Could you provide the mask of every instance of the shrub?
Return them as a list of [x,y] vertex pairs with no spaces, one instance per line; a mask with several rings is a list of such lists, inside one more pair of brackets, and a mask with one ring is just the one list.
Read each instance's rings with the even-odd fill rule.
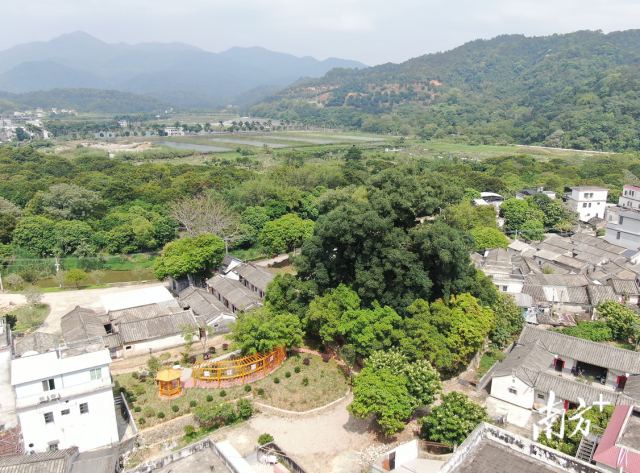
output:
[[191,400],[189,403],[190,407],[196,407],[197,403],[195,400]]
[[135,402],[137,401],[137,397],[135,396],[130,396],[130,400],[131,402]]
[[226,350],[228,349],[229,345],[227,343],[223,343],[222,346],[223,350],[227,351]]
[[183,352],[182,351],[180,360],[182,364],[188,364],[189,362],[189,353],[187,352]]
[[134,379],[138,379],[139,376],[137,372],[133,372],[131,375],[132,378]]
[[157,415],[158,418],[161,419],[165,418],[165,416],[164,412],[158,412]]
[[252,388],[251,387],[250,385],[246,385],[244,388],[245,392],[250,392]]
[[212,402],[213,400],[213,396],[209,395],[206,396],[206,401],[208,402]]
[[189,363],[191,364],[195,364],[197,359],[196,356],[190,356],[189,359]]
[[147,382],[147,376],[145,375],[140,375],[138,379],[140,383],[144,383]]
[[286,372],[285,375],[286,378],[290,378],[291,376],[291,372]]
[[261,445],[264,445],[270,442],[272,442],[274,441],[274,437],[271,435],[267,433],[263,433],[265,434],[260,435],[258,439],[258,443]]
[[151,417],[155,416],[155,412],[153,408],[151,406],[147,406],[143,408],[143,413],[145,417]]
[[331,357],[328,355],[323,355],[322,360],[323,358],[323,362],[328,363]]
[[274,383],[278,384],[280,381],[281,380],[277,377],[275,377],[273,381],[274,381]]
[[147,421],[143,418],[141,418],[138,420],[139,424],[143,424]]
[[264,390],[263,388],[259,388],[258,391],[258,395],[262,395],[264,394]]
[[308,386],[309,382],[309,380],[307,376],[305,376],[302,381],[302,385],[304,386]]
[[195,431],[196,430],[194,426],[192,425],[185,425],[184,428],[185,435],[192,435]]
[[299,366],[296,366],[294,369],[295,373],[300,373],[301,369]]
[[161,364],[159,359],[153,356],[151,356],[147,362],[147,365],[150,371],[156,372],[161,369]]
[[179,410],[179,406],[177,405],[172,405],[171,408],[173,412],[178,412]]
[[216,352],[216,348],[214,346],[210,346],[212,347],[209,347],[209,352],[213,354],[217,353]]
[[236,406],[238,414],[238,417],[244,420],[248,419],[253,414],[253,408],[250,400],[246,399],[241,399],[237,401]]
[[133,391],[127,391],[126,394],[126,396],[130,397],[134,396],[134,395]]
[[166,361],[170,359],[171,358],[171,354],[168,352],[164,352],[159,355],[159,359],[163,361]]
[[139,385],[140,386],[136,386],[134,390],[136,395],[141,395],[146,393],[146,391],[144,387]]
[[220,397],[225,397],[227,393],[226,392],[225,390],[221,390],[220,393]]
[[142,408],[140,406],[136,406],[135,408],[134,406],[134,412],[141,412]]
[[124,393],[126,392],[126,388],[125,387],[121,387],[118,389],[120,393]]
[[303,363],[306,367],[307,366],[309,365],[311,360],[308,357],[303,359]]

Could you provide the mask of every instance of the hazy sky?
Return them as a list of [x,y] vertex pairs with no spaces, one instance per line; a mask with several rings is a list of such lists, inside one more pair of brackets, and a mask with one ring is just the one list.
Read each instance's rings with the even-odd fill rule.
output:
[[589,29],[607,32],[640,27],[640,1],[636,0],[437,0],[243,0],[239,1],[217,0],[31,0],[27,3],[3,1],[3,10],[0,16],[0,50],[25,42],[48,40],[61,34],[81,30],[107,42],[182,42],[198,46],[208,51],[219,52],[234,46],[259,46],[300,56],[310,55],[320,59],[335,57],[358,60],[370,65],[392,61],[398,62],[427,53],[450,49],[470,40],[516,33],[535,36]]

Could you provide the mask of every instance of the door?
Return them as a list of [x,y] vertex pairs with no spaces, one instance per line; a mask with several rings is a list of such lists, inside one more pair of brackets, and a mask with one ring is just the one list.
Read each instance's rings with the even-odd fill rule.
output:
[[555,363],[555,371],[560,372],[562,372],[565,363],[562,359],[558,358],[557,358],[554,363]]
[[617,380],[618,388],[619,389],[623,391],[626,384],[626,380],[627,380],[626,376],[618,376]]
[[396,452],[394,451],[389,454],[389,467],[391,471],[395,470],[396,456]]

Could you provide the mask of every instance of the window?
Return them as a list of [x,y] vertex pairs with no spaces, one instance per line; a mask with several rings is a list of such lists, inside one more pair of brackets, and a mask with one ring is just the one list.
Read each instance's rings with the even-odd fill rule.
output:
[[511,394],[517,395],[517,389],[513,387],[509,387],[511,388],[508,388],[508,392]]
[[503,286],[503,291],[506,292],[508,288],[508,286]]
[[619,218],[619,224],[622,225],[623,223],[624,218],[625,217],[621,216]]
[[126,345],[125,350],[131,350],[132,348],[132,346],[127,346]]
[[57,441],[54,443],[49,443],[48,451],[58,451],[59,449],[59,444]]
[[592,204],[590,203],[589,202],[588,207],[591,208]]
[[80,406],[80,414],[85,414],[89,412],[88,405],[88,403],[81,403]]
[[620,240],[621,236],[621,232],[617,232],[616,237],[617,240]]
[[101,367],[96,369],[91,369],[90,372],[91,376],[91,380],[95,380],[102,379]]
[[47,391],[54,390],[55,388],[55,383],[54,379],[50,379],[42,381],[43,391]]
[[61,415],[63,416],[68,415],[70,415],[70,411],[69,409],[65,409],[61,411]]
[[545,398],[544,394],[538,394],[537,397],[539,399],[543,399]]
[[45,424],[52,423],[54,422],[53,413],[51,412],[47,412],[49,413],[45,413],[44,416]]

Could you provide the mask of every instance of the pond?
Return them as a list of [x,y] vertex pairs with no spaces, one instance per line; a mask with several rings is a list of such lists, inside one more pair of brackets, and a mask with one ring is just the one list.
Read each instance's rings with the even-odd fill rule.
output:
[[[101,284],[106,283],[113,283],[138,281],[140,278],[131,271],[124,271],[104,270],[105,276],[100,282]],[[35,285],[44,288],[56,287],[60,284],[52,278],[38,279],[34,284]],[[153,273],[150,267],[149,272],[142,274],[142,280],[146,280],[153,279]],[[86,285],[95,284],[95,280],[91,279],[89,271],[89,278],[81,283],[81,285]],[[65,282],[65,286],[73,286],[70,284]]]
[[270,147],[276,148],[289,147],[290,145],[270,143],[266,142],[255,141],[234,139],[220,138],[206,138],[209,140],[214,141],[231,143],[243,145],[258,146],[264,146],[265,144]]
[[214,146],[202,145],[187,143],[167,141],[159,141],[158,144],[174,148],[193,149],[197,151],[206,152],[212,151],[215,152],[232,151],[232,149],[228,148]]
[[[328,144],[337,143],[334,141],[318,139],[302,138],[283,137],[276,135],[270,135],[273,139],[291,141],[308,142],[322,144]],[[263,138],[267,138],[270,136],[260,136]]]

